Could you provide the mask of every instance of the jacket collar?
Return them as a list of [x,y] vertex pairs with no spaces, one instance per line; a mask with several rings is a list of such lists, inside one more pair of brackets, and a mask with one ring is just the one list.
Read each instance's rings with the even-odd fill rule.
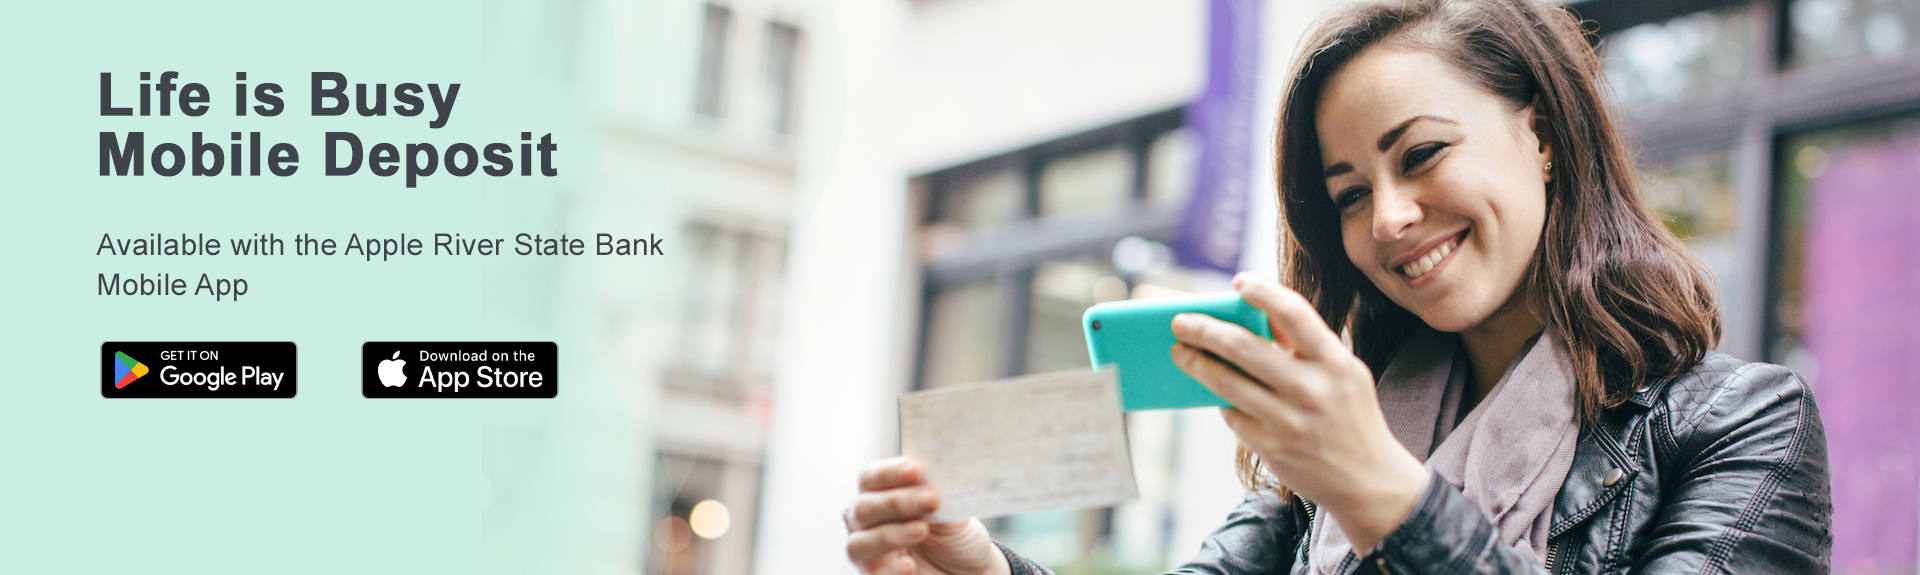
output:
[[[1585,521],[1631,485],[1642,467],[1621,445],[1614,435],[1625,422],[1615,419],[1632,419],[1608,417],[1598,426],[1584,429],[1576,446],[1573,463],[1556,499],[1552,521],[1548,536],[1550,540]],[[1636,398],[1647,393],[1644,389]]]

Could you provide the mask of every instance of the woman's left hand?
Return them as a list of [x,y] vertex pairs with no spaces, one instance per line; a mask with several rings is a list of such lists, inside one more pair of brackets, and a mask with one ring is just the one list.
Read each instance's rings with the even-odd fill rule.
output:
[[1202,314],[1180,314],[1172,324],[1180,343],[1172,347],[1172,358],[1179,367],[1236,407],[1221,410],[1236,436],[1282,483],[1335,516],[1357,553],[1364,555],[1406,518],[1426,484],[1428,472],[1394,437],[1379,406],[1370,369],[1346,347],[1302,295],[1266,279],[1243,272],[1233,282],[1245,301],[1268,314],[1273,341],[1268,341],[1238,325]]

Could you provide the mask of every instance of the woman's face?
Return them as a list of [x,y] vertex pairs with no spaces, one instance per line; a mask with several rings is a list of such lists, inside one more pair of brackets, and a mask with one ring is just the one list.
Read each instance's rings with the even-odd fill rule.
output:
[[1423,51],[1379,47],[1365,50],[1329,79],[1318,104],[1316,125],[1328,191],[1339,213],[1346,255],[1385,295],[1438,330],[1456,332],[1479,326],[1498,312],[1524,311],[1524,297],[1514,297],[1538,244],[1545,218],[1545,168],[1552,155],[1534,130],[1532,107],[1516,111],[1504,100],[1473,83],[1439,57]]

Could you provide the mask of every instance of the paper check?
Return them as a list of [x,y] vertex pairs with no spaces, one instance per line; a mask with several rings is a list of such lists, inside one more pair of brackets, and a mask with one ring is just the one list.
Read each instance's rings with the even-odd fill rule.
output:
[[1103,506],[1138,498],[1113,372],[1079,369],[917,392],[899,399],[902,453],[921,462],[929,483],[940,490],[943,503],[930,520],[938,522],[977,517],[992,517],[1052,509]]

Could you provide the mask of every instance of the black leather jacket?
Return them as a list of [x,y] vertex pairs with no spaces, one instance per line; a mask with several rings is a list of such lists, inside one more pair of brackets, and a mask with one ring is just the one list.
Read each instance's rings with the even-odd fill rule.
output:
[[[1498,542],[1497,528],[1458,491],[1433,474],[1409,517],[1360,563],[1359,573],[1417,574],[1512,573],[1827,573],[1831,544],[1831,505],[1826,440],[1814,399],[1802,379],[1785,368],[1712,353],[1689,373],[1650,384],[1625,403],[1606,411],[1599,427],[1582,431],[1572,468],[1556,500],[1550,531],[1548,570]],[[1203,543],[1198,556],[1169,573],[1220,575],[1307,573],[1305,534],[1313,508],[1299,499],[1259,490],[1251,493]],[[1051,572],[1007,551],[1015,575],[1037,575]]]

